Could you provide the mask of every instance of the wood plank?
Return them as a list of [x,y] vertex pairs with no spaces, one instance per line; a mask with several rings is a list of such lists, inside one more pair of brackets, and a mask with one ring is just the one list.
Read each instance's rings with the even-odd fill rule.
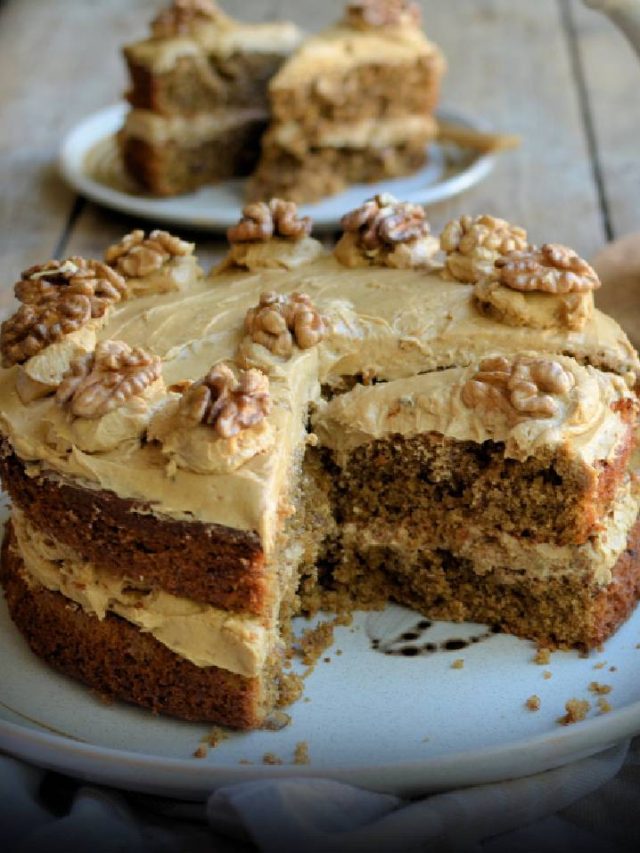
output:
[[436,227],[452,215],[489,212],[526,226],[533,242],[553,241],[564,242],[583,254],[602,242],[603,231],[567,41],[557,1],[539,0],[535,3],[515,3],[504,0],[480,3],[475,0],[456,0],[454,16],[451,4],[432,2],[425,4],[425,25],[430,35],[441,44],[449,60],[449,72],[445,81],[443,102],[489,122],[495,129],[521,134],[524,143],[519,150],[501,154],[495,171],[483,184],[451,202],[433,207],[430,215]]
[[640,101],[637,96],[640,85],[640,62],[627,40],[603,14],[586,9],[579,0],[571,0],[570,9],[578,38],[578,49],[586,83],[588,103],[592,120],[598,159],[603,181],[606,206],[613,236],[619,236],[640,229],[640,205],[638,201],[638,189],[640,185],[640,159],[638,155],[640,134]]
[[66,187],[57,173],[56,160],[60,141],[68,129],[97,106],[117,100],[124,86],[124,74],[116,46],[127,39],[132,28],[147,20],[156,4],[149,0],[133,4],[121,2],[105,4],[79,3],[74,0],[31,0],[27,3],[10,0],[0,7],[0,158],[3,165],[0,184],[0,309],[12,303],[11,287],[21,270],[30,264],[48,259],[55,251],[74,208],[75,194]]

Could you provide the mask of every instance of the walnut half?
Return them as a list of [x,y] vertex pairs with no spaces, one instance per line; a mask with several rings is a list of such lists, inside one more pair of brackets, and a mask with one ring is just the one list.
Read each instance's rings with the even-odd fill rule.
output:
[[447,223],[441,235],[441,247],[447,256],[445,262],[445,275],[463,283],[475,283],[486,277],[498,276],[494,268],[497,260],[507,253],[525,250],[528,245],[526,232],[523,228],[512,225],[505,220],[486,214],[474,217],[464,215]]
[[405,202],[400,202],[394,197],[388,194],[378,194],[356,209],[343,216],[340,224],[345,232],[356,234],[358,243],[364,250],[373,250],[411,241],[430,234],[430,227],[426,219],[426,213],[422,206]]
[[75,358],[56,392],[56,401],[67,408],[74,416],[92,419],[101,417],[124,404],[133,397],[141,395],[149,385],[161,377],[161,359],[138,347],[129,347],[125,342],[108,340],[98,343],[94,352]]
[[553,294],[582,293],[594,290],[600,287],[601,283],[594,269],[571,249],[561,244],[546,243],[539,248],[532,247],[526,251],[514,251],[496,261],[500,282],[511,289],[526,292],[536,291]]
[[223,14],[212,0],[173,0],[172,6],[158,14],[151,24],[153,38],[170,38],[178,35],[190,33],[194,23],[198,21],[215,21],[223,19]]
[[147,237],[142,229],[136,229],[126,235],[117,243],[109,247],[105,253],[105,261],[119,273],[128,278],[134,277],[142,278],[160,269],[170,258],[187,256],[193,253],[195,244],[186,242],[168,232],[160,230],[153,230]]
[[511,420],[517,421],[523,417],[552,418],[558,411],[557,397],[566,395],[575,385],[575,377],[558,362],[550,359],[521,356],[511,360],[502,355],[483,359],[479,366],[477,373],[463,385],[461,396],[463,403],[469,408],[503,411]]
[[420,9],[417,3],[406,0],[356,0],[347,5],[345,15],[345,21],[348,26],[357,29],[365,29],[383,27],[392,27],[412,25],[416,27],[420,25],[421,17]]
[[231,438],[242,430],[260,423],[270,411],[271,406],[268,377],[256,368],[239,372],[239,380],[228,364],[221,362],[210,369],[204,378],[188,387],[184,392],[179,405],[179,411],[186,420],[196,424],[211,426],[221,438]]
[[274,292],[263,292],[257,306],[248,310],[245,319],[245,329],[254,342],[262,345],[278,356],[288,357],[292,354],[294,342],[301,350],[311,348],[321,341],[326,331],[326,322],[307,294],[294,292],[290,295],[281,295]]
[[312,220],[308,217],[299,218],[297,214],[297,206],[294,202],[290,202],[275,198],[267,202],[254,202],[244,207],[242,217],[236,225],[228,229],[227,236],[230,243],[262,242],[267,241],[274,236],[298,241],[310,234],[312,229]]
[[53,260],[45,264],[33,266],[22,273],[22,279],[14,286],[15,295],[23,303],[15,314],[1,325],[0,344],[3,366],[7,367],[25,362],[50,344],[79,329],[91,320],[102,317],[110,305],[119,301],[126,291],[126,283],[118,273],[102,262],[73,257],[63,261]]

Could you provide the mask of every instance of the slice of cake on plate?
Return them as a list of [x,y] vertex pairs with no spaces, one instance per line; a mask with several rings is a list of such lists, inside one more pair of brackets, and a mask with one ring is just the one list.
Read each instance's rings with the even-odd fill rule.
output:
[[236,21],[226,15],[210,0],[175,0],[170,8],[159,14],[152,24],[152,37],[125,47],[124,52],[130,76],[130,89],[127,96],[132,106],[120,135],[124,162],[128,171],[144,188],[157,195],[172,195],[192,190],[204,184],[250,173],[255,164],[259,150],[259,139],[267,124],[266,85],[288,54],[300,43],[301,33],[292,23],[284,22],[247,24]]
[[412,173],[425,164],[427,143],[435,137],[437,126],[433,115],[445,66],[441,51],[421,31],[418,4],[401,0],[365,0],[348,4],[343,18],[336,26],[306,40],[269,83],[271,123],[262,143],[262,154],[249,188],[249,196],[260,200],[276,196],[307,203],[339,192],[350,184],[377,181]]
[[422,208],[378,195],[343,218],[344,234],[332,253],[310,236],[311,223],[284,200],[250,204],[230,234],[230,252],[214,271],[204,277],[188,244],[164,232],[134,232],[106,251],[105,262],[70,259],[29,268],[15,289],[22,306],[2,325],[0,387],[1,473],[14,505],[3,548],[1,575],[11,615],[36,654],[94,689],[163,713],[249,728],[261,725],[274,705],[293,693],[283,667],[294,614],[324,607],[346,610],[397,600],[430,617],[482,621],[548,646],[591,648],[603,642],[631,612],[640,594],[640,495],[631,460],[638,409],[639,359],[620,327],[593,306],[598,279],[589,265],[564,245],[529,246],[525,230],[488,215],[451,221],[440,239],[431,234]]

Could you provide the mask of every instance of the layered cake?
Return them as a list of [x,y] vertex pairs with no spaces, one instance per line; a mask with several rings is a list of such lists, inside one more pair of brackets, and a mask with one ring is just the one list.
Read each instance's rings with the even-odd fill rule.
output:
[[437,126],[433,114],[445,65],[442,54],[421,30],[418,4],[404,0],[362,0],[348,4],[342,22],[304,42],[269,83],[271,122],[262,142],[262,154],[249,188],[249,197],[262,200],[277,196],[300,202],[311,202],[339,192],[354,183],[368,183],[409,174],[424,166],[428,142],[436,135]]
[[255,165],[259,151],[259,141],[268,120],[266,89],[268,81],[303,37],[297,27],[287,22],[248,24],[235,21],[226,15],[210,0],[174,0],[173,4],[153,21],[151,38],[126,46],[124,52],[130,78],[130,89],[127,96],[131,107],[120,135],[123,158],[128,172],[147,190],[158,195],[172,195],[192,190],[204,184],[250,173]]
[[34,652],[58,669],[105,694],[186,719],[210,720],[242,728],[256,727],[288,692],[282,673],[293,614],[324,608],[378,607],[390,598],[433,618],[480,621],[551,647],[595,647],[630,614],[640,593],[639,490],[632,466],[640,361],[619,325],[593,307],[598,278],[588,263],[562,244],[530,245],[524,230],[492,216],[460,217],[434,237],[421,208],[379,195],[343,217],[343,234],[333,252],[317,242],[291,202],[250,204],[230,235],[225,259],[205,277],[194,256],[194,246],[164,232],[134,232],[107,250],[104,261],[72,258],[29,268],[15,287],[20,307],[2,326],[0,388],[1,472],[13,506],[3,545],[2,578],[10,613]]

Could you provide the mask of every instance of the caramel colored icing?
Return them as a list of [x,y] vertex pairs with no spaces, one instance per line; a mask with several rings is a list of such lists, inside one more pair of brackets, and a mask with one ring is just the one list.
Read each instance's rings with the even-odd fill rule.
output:
[[563,327],[578,331],[585,327],[592,317],[594,308],[593,292],[587,291],[582,293],[552,294],[537,292],[519,292],[503,285],[499,281],[484,279],[475,286],[474,295],[481,310],[488,316],[508,325],[544,329]]
[[[274,438],[272,446],[217,474],[202,473],[167,463],[169,454],[201,454],[202,470],[211,470],[207,449],[175,448],[164,454],[160,442],[131,437],[108,449],[91,448],[86,440],[52,441],[55,402],[49,397],[25,405],[16,392],[17,367],[0,371],[0,428],[31,471],[52,471],[74,478],[91,487],[148,503],[154,511],[171,517],[210,522],[258,532],[268,557],[273,553],[290,487],[292,469],[306,439],[305,419],[310,401],[319,401],[321,384],[343,387],[345,375],[390,380],[371,387],[357,387],[321,407],[315,420],[323,442],[337,449],[388,431],[434,429],[455,437],[504,439],[513,455],[524,456],[550,444],[566,443],[586,464],[609,455],[621,426],[609,404],[631,393],[622,378],[633,384],[640,375],[640,362],[625,335],[612,319],[595,310],[581,328],[512,326],[485,315],[478,308],[472,285],[443,281],[439,274],[420,269],[393,269],[376,266],[348,269],[316,244],[313,252],[300,240],[305,263],[279,266],[280,240],[265,244],[275,256],[255,269],[226,268],[205,279],[196,276],[179,291],[143,296],[113,306],[105,326],[95,331],[98,339],[118,339],[161,356],[165,386],[202,377],[213,364],[233,357],[243,339],[246,309],[257,304],[262,291],[306,293],[327,319],[327,333],[320,344],[284,359],[253,342],[244,353],[248,363],[268,373],[273,406],[265,421]],[[460,384],[485,356],[501,353],[506,355],[530,351],[543,355],[565,353],[562,362],[576,377],[575,387],[555,418],[542,422],[533,418],[508,428],[499,418],[487,421],[460,403]],[[582,368],[568,356],[592,366]]]
[[252,107],[231,109],[227,107],[219,110],[200,113],[190,116],[175,115],[167,116],[149,110],[136,108],[129,111],[126,117],[123,131],[127,136],[138,139],[154,145],[162,145],[173,143],[184,145],[194,145],[206,140],[212,140],[232,129],[252,121],[266,120],[266,113],[261,109]]
[[245,614],[233,613],[170,594],[158,589],[148,590],[141,582],[112,575],[79,558],[72,550],[39,533],[17,509],[13,510],[13,525],[28,579],[52,591],[60,593],[102,621],[110,612],[132,623],[180,656],[200,667],[216,666],[248,677],[258,675],[266,660],[272,638],[266,627],[255,617]]

